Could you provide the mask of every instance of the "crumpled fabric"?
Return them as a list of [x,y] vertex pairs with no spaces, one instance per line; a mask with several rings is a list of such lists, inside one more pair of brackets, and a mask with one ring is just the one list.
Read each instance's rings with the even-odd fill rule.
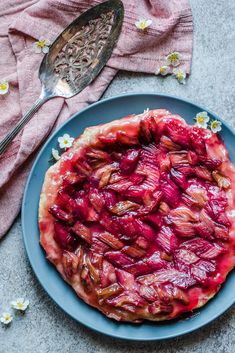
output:
[[[193,27],[191,10],[187,0],[144,0],[140,1],[130,0],[123,0],[125,11],[124,21],[120,37],[110,59],[103,70],[95,80],[79,94],[70,99],[55,98],[45,103],[17,136],[5,153],[0,158],[0,238],[4,235],[12,224],[20,209],[22,197],[28,173],[38,151],[49,134],[73,114],[87,105],[99,100],[106,88],[119,70],[125,70],[138,72],[155,73],[159,66],[165,64],[165,58],[171,51],[179,51],[182,56],[182,66],[189,75],[192,55],[192,41]],[[41,37],[48,39],[51,43],[66,26],[87,9],[102,2],[98,0],[38,0],[6,0],[0,2],[0,46],[1,50],[0,63],[0,79],[5,79],[9,82],[10,88],[8,93],[0,96],[1,115],[0,120],[0,141],[30,107],[40,95],[41,85],[38,76],[38,70],[44,54],[35,54],[33,43]],[[144,33],[136,29],[135,22],[141,18],[152,19],[152,24]]]

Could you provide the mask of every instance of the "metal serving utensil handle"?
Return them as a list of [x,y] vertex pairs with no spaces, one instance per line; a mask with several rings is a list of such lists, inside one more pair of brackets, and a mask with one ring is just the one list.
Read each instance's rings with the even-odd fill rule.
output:
[[24,115],[16,125],[4,138],[0,143],[0,155],[2,155],[7,148],[8,146],[13,140],[19,132],[29,121],[33,116],[38,109],[43,105],[46,100],[50,99],[50,97],[42,95],[35,101],[35,102],[28,112]]

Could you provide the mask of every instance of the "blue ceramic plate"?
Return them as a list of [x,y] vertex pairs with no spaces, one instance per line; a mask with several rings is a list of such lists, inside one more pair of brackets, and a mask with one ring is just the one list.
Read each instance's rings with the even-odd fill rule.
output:
[[[23,234],[26,250],[32,267],[40,283],[53,300],[67,313],[76,320],[90,328],[107,335],[122,339],[146,341],[151,340],[158,340],[176,337],[193,331],[207,324],[220,315],[234,303],[235,283],[235,271],[232,272],[218,294],[210,302],[186,319],[175,320],[170,322],[158,323],[145,322],[141,324],[118,323],[107,318],[97,310],[87,305],[77,297],[74,291],[66,284],[53,266],[46,260],[44,251],[39,244],[38,215],[37,216],[39,197],[45,173],[49,166],[49,160],[51,156],[51,149],[57,145],[57,138],[65,133],[75,137],[81,134],[86,127],[108,122],[132,113],[142,113],[144,109],[165,108],[172,112],[180,115],[189,123],[193,123],[193,118],[200,111],[208,110],[185,100],[171,96],[156,94],[129,94],[103,100],[92,105],[76,114],[51,136],[42,149],[36,160],[29,176],[24,195],[22,209],[22,218]],[[231,160],[235,163],[234,132],[223,122],[222,136],[229,151]],[[215,114],[208,112],[212,118],[218,118]]]

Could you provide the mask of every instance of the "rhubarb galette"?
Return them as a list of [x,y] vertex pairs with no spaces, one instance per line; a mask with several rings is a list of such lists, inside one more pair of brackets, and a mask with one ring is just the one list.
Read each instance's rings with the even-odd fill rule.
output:
[[74,289],[79,297],[111,318],[124,321],[139,322],[144,319],[153,320],[165,320],[172,319],[203,305],[218,292],[228,273],[235,265],[235,197],[234,193],[235,179],[234,168],[228,158],[228,154],[223,142],[219,136],[206,129],[190,126],[179,116],[162,109],[154,110],[131,116],[99,126],[88,128],[46,173],[40,200],[39,213],[40,240],[48,259],[52,262],[63,277]]

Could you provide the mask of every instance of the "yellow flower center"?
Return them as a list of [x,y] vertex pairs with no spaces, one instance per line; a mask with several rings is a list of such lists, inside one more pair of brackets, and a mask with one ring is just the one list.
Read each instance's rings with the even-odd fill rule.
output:
[[203,124],[205,120],[206,119],[202,116],[198,116],[197,118],[197,122],[200,124]]
[[170,55],[170,58],[171,62],[176,62],[178,59],[178,54],[174,53]]
[[5,315],[5,318],[3,318],[7,321],[9,321],[11,319],[10,315]]
[[145,22],[144,20],[139,23],[139,28],[143,30],[144,29],[146,28],[146,20]]
[[218,125],[217,121],[213,121],[211,124],[211,128],[215,129],[216,127],[217,129]]
[[65,139],[64,142],[65,145],[68,144],[68,140]]
[[17,305],[18,309],[22,309],[24,306],[24,304],[22,303],[17,303]]
[[163,74],[165,74],[166,70],[164,67],[161,67],[160,69],[160,73]]
[[182,72],[178,72],[176,75],[176,78],[179,80],[183,80],[184,78],[184,76]]
[[0,83],[0,90],[3,91],[7,90],[8,86],[7,83]]
[[37,46],[41,48],[44,48],[46,45],[45,41],[46,43],[46,40],[40,40],[37,42]]

